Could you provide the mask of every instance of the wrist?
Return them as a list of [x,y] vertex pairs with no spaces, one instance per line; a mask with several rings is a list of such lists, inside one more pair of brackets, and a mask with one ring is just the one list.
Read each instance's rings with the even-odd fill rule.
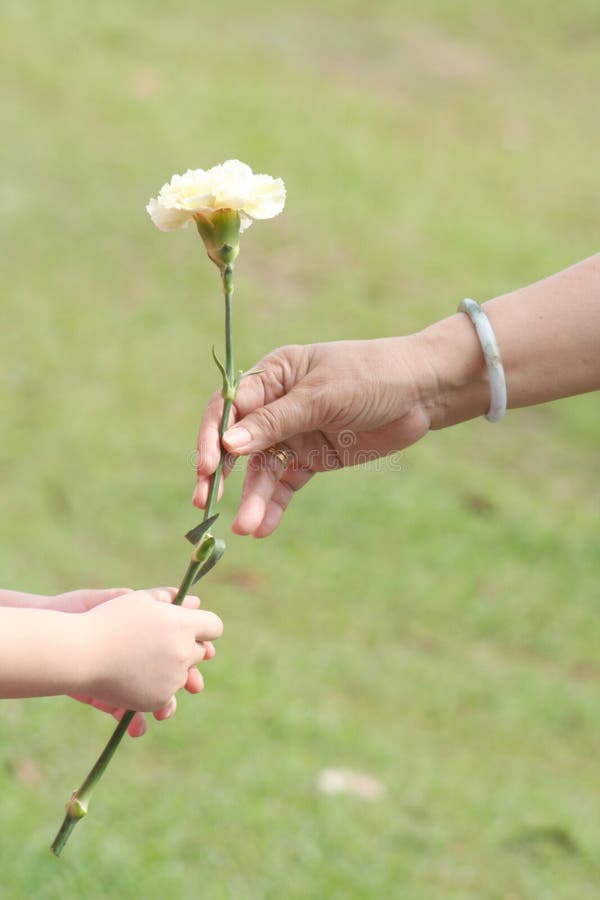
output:
[[97,615],[97,609],[94,608],[85,612],[74,614],[67,614],[69,618],[75,621],[76,633],[76,645],[73,656],[75,675],[81,686],[80,692],[102,699],[106,691],[107,676],[111,674],[111,640],[102,617]]
[[85,620],[84,614],[76,615],[66,612],[49,609],[45,615],[52,616],[52,622],[55,627],[55,636],[53,640],[56,657],[56,671],[61,673],[60,678],[62,685],[55,693],[68,694],[85,694],[90,681],[91,651],[94,644],[94,636]]
[[458,313],[432,325],[412,336],[419,374],[417,378],[421,402],[429,417],[433,431],[486,414],[489,406],[489,386],[485,361],[480,342],[469,318],[464,313]]

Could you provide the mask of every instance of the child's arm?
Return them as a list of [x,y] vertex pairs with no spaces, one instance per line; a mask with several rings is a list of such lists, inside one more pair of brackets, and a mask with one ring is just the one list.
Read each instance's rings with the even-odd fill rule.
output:
[[124,593],[117,589],[110,591],[83,591],[51,598],[0,591],[0,697],[9,698],[72,694],[99,701],[102,707],[159,710],[172,707],[175,692],[185,686],[194,692],[199,689],[195,664],[212,655],[212,648],[206,644],[221,634],[223,624],[215,614],[190,608],[199,602],[191,597],[186,608],[169,605],[177,592],[170,588]]
[[18,605],[0,608],[0,698],[10,698],[44,696],[69,693],[77,690],[85,684],[93,654],[89,646],[89,640],[85,635],[83,616],[75,616],[51,610]]
[[[127,588],[112,588],[108,589],[90,589],[78,590],[53,596],[40,595],[9,590],[0,590],[0,606],[23,607],[38,609],[50,609],[67,613],[79,613],[88,611],[94,607],[111,599],[132,592]],[[124,708],[105,703],[87,694],[70,694],[75,699],[107,713],[120,720],[125,712]],[[189,693],[199,693],[204,687],[203,677],[197,667],[191,667],[185,687]],[[143,713],[137,712],[129,725],[128,732],[132,737],[141,737],[147,730],[146,719]],[[174,696],[167,705],[153,713],[155,719],[160,721],[170,718],[176,710],[176,700]],[[196,596],[187,596],[182,605],[193,609],[199,608],[200,602]],[[205,661],[212,659],[215,653],[212,642],[204,642]]]
[[6,606],[11,607],[48,608],[53,598],[47,596],[20,592],[10,590],[0,589],[0,607]]

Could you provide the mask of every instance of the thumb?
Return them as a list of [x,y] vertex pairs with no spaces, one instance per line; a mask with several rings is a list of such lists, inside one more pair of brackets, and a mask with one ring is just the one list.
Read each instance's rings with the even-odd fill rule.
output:
[[226,431],[223,437],[223,443],[226,449],[236,454],[246,454],[268,448],[272,445],[298,434],[312,430],[318,425],[318,417],[317,404],[310,401],[307,392],[292,388],[290,393],[250,413],[238,421],[235,426]]

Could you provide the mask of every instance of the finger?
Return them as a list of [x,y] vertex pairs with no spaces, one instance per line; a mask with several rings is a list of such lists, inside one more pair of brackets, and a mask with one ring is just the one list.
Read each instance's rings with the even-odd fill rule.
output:
[[154,717],[157,721],[163,721],[172,717],[175,713],[177,706],[177,701],[174,695],[167,704],[162,709],[158,710],[153,713]]
[[[195,506],[201,509],[205,508],[207,504],[213,475],[208,476],[202,475],[197,476],[197,482],[195,487],[192,501]],[[217,499],[220,500],[222,496],[224,488],[224,481],[229,475],[233,469],[238,458],[233,454],[227,453],[224,458],[223,467],[221,476],[217,493]]]
[[316,404],[312,403],[307,392],[294,388],[289,394],[251,413],[237,422],[235,426],[226,431],[223,438],[223,444],[228,450],[237,454],[245,454],[262,450],[297,434],[312,430],[321,423],[314,422]]
[[[95,605],[99,604],[131,592],[131,588],[117,587],[113,588],[89,591],[84,593],[89,593],[90,597],[89,598],[91,604]],[[78,591],[73,593],[80,593]]]
[[206,650],[205,649],[205,645],[203,641],[195,641],[196,646],[193,652],[193,665],[196,666],[199,662],[203,662],[205,657]]
[[[240,419],[257,410],[262,417],[273,415],[272,404],[292,389],[296,381],[306,373],[308,366],[307,348],[297,346],[280,348],[261,360],[255,367],[260,372],[241,380],[228,424],[229,429]],[[197,486],[193,501],[196,506],[202,508],[206,505],[209,488],[209,479],[218,466],[220,446],[219,434],[223,403],[222,396],[218,392],[212,398],[202,419],[198,437]],[[237,454],[248,452],[241,448],[243,437],[238,431],[238,441],[234,447],[235,438],[226,448]],[[265,404],[269,404],[269,411],[265,413],[259,412]],[[275,440],[266,440],[262,445],[264,449]],[[222,482],[219,486],[219,498],[222,491]]]
[[[89,705],[101,711],[111,715],[116,719],[120,721],[126,711],[124,708],[116,708],[109,704],[87,695],[71,694],[69,696],[78,701]],[[139,737],[146,733],[147,727],[146,720],[144,714],[140,712],[136,712],[128,727],[128,732],[131,737]]]
[[[282,465],[276,457],[269,457],[277,463],[280,472],[270,464],[263,470],[251,468],[249,461],[239,509],[232,526],[234,532],[241,535],[254,534],[264,520],[268,505],[272,498],[282,475]],[[287,469],[284,479],[288,486],[294,491],[298,490],[309,481],[313,474],[309,469]],[[285,487],[281,492],[281,497],[285,496],[286,492]],[[261,458],[265,458],[265,454],[260,454]],[[292,499],[290,495],[288,502]]]
[[266,506],[272,495],[276,485],[285,472],[285,463],[275,456],[267,453],[258,453],[249,458],[242,493],[240,508],[232,527],[235,533],[242,534],[252,533],[258,526],[264,517]]
[[[172,604],[177,594],[179,589],[172,586],[149,589],[142,592],[151,596],[155,601]],[[177,604],[181,607],[196,610],[200,605],[200,601],[198,597],[193,595],[186,595],[181,604]]]
[[208,661],[214,657],[216,652],[214,645],[209,641],[204,641],[203,644],[205,651],[204,661]]
[[297,478],[292,481],[284,478],[276,485],[271,498],[267,504],[262,522],[253,533],[254,537],[259,538],[263,538],[268,536],[273,533],[278,526],[285,511],[291,502],[296,491],[310,480],[314,473],[310,472],[298,473],[304,475],[304,478]]
[[192,673],[192,685],[194,681],[194,673],[198,674],[201,686],[198,690],[202,689],[203,685],[203,681],[202,677],[196,668],[198,664],[214,657],[215,653],[214,645],[209,641],[204,641],[196,641],[197,647],[195,652],[193,652],[191,660],[192,664],[188,674]]
[[197,444],[196,470],[198,475],[210,476],[217,468],[220,457],[220,444],[219,433],[224,401],[220,392],[214,394],[209,403],[202,419],[198,435]]
[[206,651],[203,642],[214,640],[220,637],[223,631],[223,624],[220,618],[215,614],[211,612],[202,610],[182,610],[187,616],[191,625],[194,630],[196,643],[194,648],[190,665],[195,665],[203,659]]
[[185,688],[189,693],[194,694],[198,693],[204,689],[204,683],[202,675],[198,669],[194,667],[191,667],[188,672]]
[[143,736],[147,730],[147,725],[146,718],[143,713],[136,712],[128,727],[128,733],[131,737],[135,738]]
[[[204,509],[207,505],[210,486],[210,476],[197,475],[197,480],[194,487],[192,501],[193,505],[200,509]],[[219,493],[221,490],[221,485],[219,485]]]
[[[127,728],[128,733],[131,737],[135,738],[143,736],[147,730],[147,726],[146,719],[143,713],[136,712]],[[117,721],[121,721],[121,720],[127,711],[125,708],[113,708],[111,712],[113,716]],[[103,708],[99,706],[96,708]]]
[[[215,472],[220,461],[221,447],[220,432],[224,401],[221,394],[217,392],[209,403],[200,426],[197,442],[196,465],[196,473],[198,478],[209,477]],[[228,418],[227,427],[233,425],[237,416],[236,406],[232,406]]]
[[[179,614],[185,617],[185,621],[193,628],[196,644],[190,664],[195,664],[203,659],[205,651],[202,642],[214,640],[221,636],[223,629],[223,623],[217,615],[211,612],[192,608],[178,607]],[[174,586],[166,588],[156,588],[138,592],[151,597],[158,602],[172,603],[178,591]]]
[[[194,491],[192,501],[193,505],[200,509],[205,509],[207,505],[211,487],[212,477],[199,476]],[[222,473],[219,479],[219,485],[217,491],[217,501],[222,498],[224,487],[224,473]]]
[[171,604],[175,598],[178,592],[178,588],[171,586],[167,587],[162,587],[146,589],[142,589],[133,593],[142,594],[156,601]]
[[196,665],[203,660],[206,653],[206,643],[215,640],[220,637],[223,631],[223,624],[221,618],[211,611],[181,608],[177,611],[183,618],[184,624],[190,627],[194,636],[194,643],[190,649],[188,666]]
[[311,346],[289,345],[277,349],[262,359],[250,370],[257,373],[243,379],[238,389],[234,406],[237,421],[253,411],[282,397],[291,391],[308,372],[311,364]]

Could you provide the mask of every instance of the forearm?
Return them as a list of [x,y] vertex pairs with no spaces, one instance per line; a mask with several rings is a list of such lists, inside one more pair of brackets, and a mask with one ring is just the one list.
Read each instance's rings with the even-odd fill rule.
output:
[[82,621],[84,617],[49,610],[2,607],[0,611],[0,698],[15,698],[56,695],[70,693],[85,693],[87,675],[86,642],[82,635],[84,628]]
[[[538,404],[600,388],[600,253],[572,267],[536,283],[487,302],[483,307],[493,327],[500,349],[506,377],[509,408]],[[484,414],[489,406],[489,392],[483,354],[472,324],[465,314],[459,313],[431,326],[416,337],[424,355],[430,386],[424,390],[425,404],[430,411],[432,428],[440,428]]]

